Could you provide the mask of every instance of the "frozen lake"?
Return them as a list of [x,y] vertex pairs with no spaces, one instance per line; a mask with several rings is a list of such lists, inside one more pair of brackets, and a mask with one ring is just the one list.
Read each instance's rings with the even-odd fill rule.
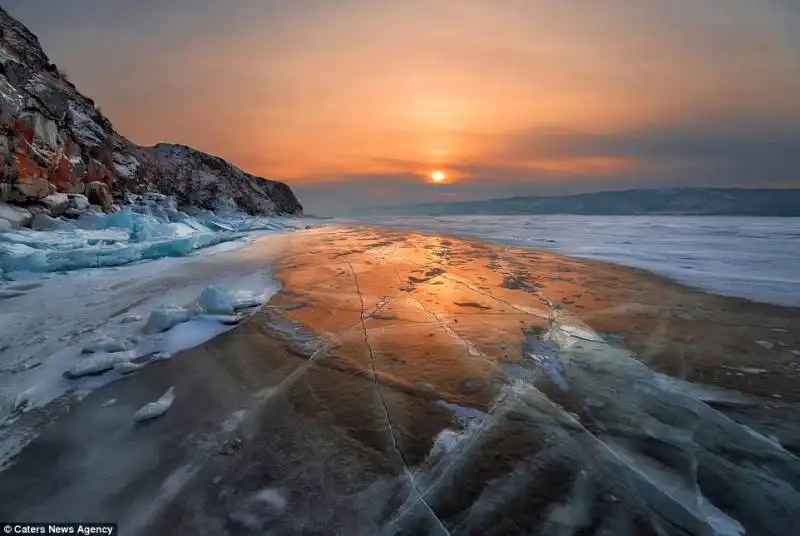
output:
[[577,257],[596,259],[649,270],[688,285],[721,294],[781,305],[800,306],[800,218],[645,216],[587,216],[571,215],[515,216],[462,215],[434,217],[395,217],[375,223],[386,226],[406,228],[547,250]]

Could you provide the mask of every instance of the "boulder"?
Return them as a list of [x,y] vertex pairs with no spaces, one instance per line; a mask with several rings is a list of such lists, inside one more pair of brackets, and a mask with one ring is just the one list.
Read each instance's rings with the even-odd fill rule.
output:
[[114,203],[113,202],[113,198],[109,187],[105,183],[98,181],[94,181],[86,184],[86,196],[90,204],[98,205],[105,211],[109,211]]
[[60,193],[53,193],[40,200],[40,203],[49,209],[52,216],[60,216],[66,211],[70,204],[70,199],[66,194]]
[[30,226],[33,220],[33,215],[26,209],[4,203],[0,203],[0,219],[8,221],[12,228],[26,227]]
[[25,207],[34,217],[40,214],[50,216],[51,214],[49,209],[44,206],[37,204],[32,204],[34,205],[29,205]]
[[45,214],[38,214],[34,216],[31,227],[34,231],[47,231],[59,229],[61,226],[62,222]]
[[272,215],[283,214],[302,215],[302,207],[289,187],[283,183],[251,175],[221,159],[182,145],[160,144],[145,151],[141,159],[152,161],[147,165],[143,165],[139,176],[154,186],[160,192],[173,196],[180,206],[193,206],[212,211],[234,210],[254,215]]
[[81,212],[85,211],[89,209],[90,203],[87,197],[81,194],[68,194],[68,198],[69,202],[68,209],[72,209]]
[[50,184],[48,180],[44,178],[30,176],[32,177],[20,177],[14,187],[17,193],[16,198],[20,200],[33,201],[42,199],[50,194]]

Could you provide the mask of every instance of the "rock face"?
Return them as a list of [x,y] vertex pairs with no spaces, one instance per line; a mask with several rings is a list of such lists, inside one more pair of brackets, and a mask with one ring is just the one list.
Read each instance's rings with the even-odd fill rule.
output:
[[106,211],[127,192],[140,193],[154,191],[175,196],[179,204],[193,205],[212,210],[231,208],[254,214],[302,214],[302,207],[287,184],[253,176],[221,159],[181,145],[160,144],[152,148],[140,147],[118,134],[89,98],[81,94],[48,58],[41,48],[36,36],[0,8],[0,202],[22,205],[38,204],[54,194],[83,194]]

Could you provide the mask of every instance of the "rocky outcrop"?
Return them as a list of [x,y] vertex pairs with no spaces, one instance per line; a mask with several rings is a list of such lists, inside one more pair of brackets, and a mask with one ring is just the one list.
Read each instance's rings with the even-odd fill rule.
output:
[[302,209],[290,188],[283,182],[265,180],[247,173],[220,158],[203,153],[182,145],[160,144],[152,148],[141,149],[143,155],[138,157],[140,162],[146,162],[139,174],[147,184],[155,187],[159,192],[174,197],[180,205],[188,205],[213,210],[229,208],[241,210],[250,214],[268,214],[272,213],[299,214]]
[[[302,207],[287,184],[253,176],[221,159],[181,145],[160,144],[153,148],[139,147],[116,132],[91,99],[81,94],[47,57],[34,34],[0,8],[0,202],[22,206],[43,205],[52,211],[53,194],[84,194],[93,203],[109,211],[114,203],[122,201],[126,192],[139,193],[154,191],[175,196],[179,203],[210,209],[232,208],[252,214],[302,214]],[[58,198],[57,209],[67,206],[63,198]]]
[[30,225],[33,220],[33,216],[31,212],[21,207],[18,207],[4,203],[0,203],[0,229],[11,228],[16,228]]
[[110,188],[104,182],[98,181],[94,181],[86,184],[86,196],[90,204],[98,205],[105,211],[109,211],[113,205],[113,199]]

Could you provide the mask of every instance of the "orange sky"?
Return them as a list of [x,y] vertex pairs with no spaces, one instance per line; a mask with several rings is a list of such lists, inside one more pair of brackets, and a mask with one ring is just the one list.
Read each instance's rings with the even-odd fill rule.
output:
[[[543,181],[622,179],[649,176],[662,182],[681,170],[696,170],[720,161],[738,170],[731,160],[738,147],[776,134],[792,139],[800,118],[800,10],[792,0],[606,0],[602,2],[539,0],[288,1],[272,0],[146,0],[139,2],[76,0],[58,9],[46,0],[11,0],[3,5],[38,33],[47,52],[85,92],[93,96],[121,133],[140,143],[181,142],[224,157],[253,173],[288,180],[291,185],[309,189],[320,183],[374,176],[401,186],[433,169],[446,169],[457,182],[496,180],[500,192]],[[754,184],[756,174],[734,175],[728,182]],[[795,180],[771,170],[765,181]],[[776,158],[761,152],[743,164]],[[700,132],[696,142],[679,142]]]

